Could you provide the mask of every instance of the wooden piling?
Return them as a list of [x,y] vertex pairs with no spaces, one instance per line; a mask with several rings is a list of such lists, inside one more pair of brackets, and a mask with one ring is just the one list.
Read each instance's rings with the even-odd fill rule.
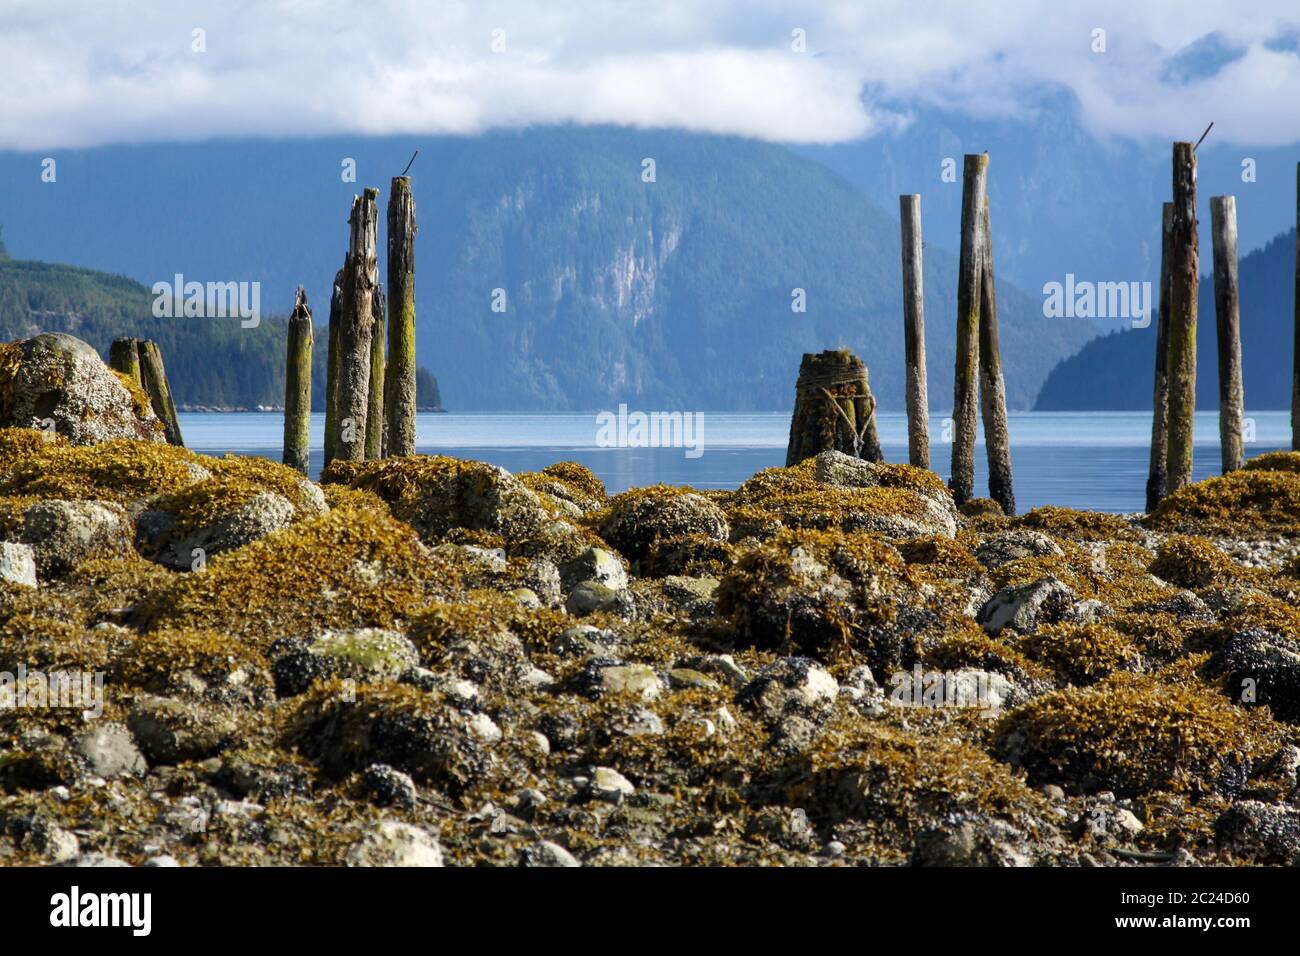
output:
[[1167,365],[1169,397],[1168,418],[1167,492],[1172,494],[1191,482],[1193,462],[1193,432],[1195,405],[1197,298],[1199,273],[1199,250],[1196,213],[1196,154],[1191,142],[1176,142],[1173,147],[1173,212],[1171,229],[1170,300]]
[[298,286],[296,293],[295,306],[288,322],[286,361],[283,445],[282,462],[306,475],[309,471],[310,447],[311,378],[313,342],[312,316],[303,286]]
[[337,367],[335,393],[337,433],[334,458],[339,460],[360,461],[365,459],[370,394],[371,338],[374,328],[373,297],[377,279],[377,231],[376,202],[378,190],[367,187],[362,195],[355,198],[349,220],[350,226],[349,248],[343,271],[340,318],[337,342]]
[[973,497],[977,404],[979,335],[981,289],[980,278],[981,238],[988,158],[988,154],[967,154],[964,159],[959,274],[957,296],[957,319],[953,414],[952,470],[949,485],[958,507]]
[[909,462],[915,466],[928,469],[930,464],[928,421],[928,396],[925,348],[923,290],[923,248],[920,212],[920,195],[900,195],[900,208],[906,375],[906,404],[908,423]]
[[415,346],[415,237],[417,231],[414,202],[408,176],[399,176],[392,179],[387,215],[387,278],[390,310],[387,333],[388,351],[385,390],[386,453],[390,455],[414,455],[416,448],[417,369]]
[[369,397],[366,433],[366,446],[365,457],[369,460],[385,457],[385,422],[384,418],[386,302],[382,285],[377,285],[372,296],[373,330],[371,335]]
[[1167,491],[1168,414],[1168,392],[1167,359],[1170,306],[1169,285],[1173,202],[1165,202],[1162,208],[1162,239],[1158,310],[1156,321],[1155,367],[1153,398],[1153,416],[1149,471],[1146,493],[1146,509],[1148,513],[1155,511]]
[[1000,348],[988,198],[986,193],[984,200],[981,233],[979,333],[978,350],[981,408],[989,470],[989,496],[1000,504],[1005,515],[1014,516],[1016,511],[1013,483],[1004,378],[1000,360]]
[[1243,425],[1244,403],[1241,357],[1237,227],[1235,196],[1211,197],[1212,238],[1218,355],[1220,434],[1222,471],[1226,474],[1244,465]]
[[876,423],[875,402],[869,386],[868,371],[863,361],[847,349],[804,354],[796,386],[796,396],[786,460],[787,466],[796,464],[823,451],[834,450],[875,462],[883,460]]
[[132,380],[135,384],[143,389],[138,346],[139,340],[131,337],[123,337],[113,340],[110,346],[109,357],[109,367],[122,373]]
[[167,378],[160,350],[155,342],[141,339],[138,344],[141,383],[144,390],[149,396],[153,410],[164,426],[166,439],[171,445],[184,446],[171,390]]
[[1292,450],[1300,452],[1300,163],[1297,163],[1297,197],[1296,220],[1297,230],[1295,276],[1294,285],[1293,386],[1291,416],[1292,434]]
[[324,454],[324,466],[328,466],[336,454],[338,431],[337,410],[338,354],[338,331],[341,325],[342,293],[343,269],[336,272],[332,287],[327,334],[327,350],[324,434],[323,438]]

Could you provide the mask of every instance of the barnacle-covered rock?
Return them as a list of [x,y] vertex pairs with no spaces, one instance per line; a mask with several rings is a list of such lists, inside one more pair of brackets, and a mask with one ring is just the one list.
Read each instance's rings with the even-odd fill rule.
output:
[[612,499],[608,511],[599,528],[601,536],[628,558],[635,561],[645,557],[656,542],[688,535],[702,535],[714,541],[726,541],[730,529],[722,509],[705,497],[689,490],[659,485],[626,492]]
[[84,341],[63,333],[46,333],[18,342],[0,344],[0,428],[52,429],[75,445],[89,445],[120,438],[160,443],[165,441],[162,424],[154,414],[147,398],[129,379],[109,369],[96,351]]

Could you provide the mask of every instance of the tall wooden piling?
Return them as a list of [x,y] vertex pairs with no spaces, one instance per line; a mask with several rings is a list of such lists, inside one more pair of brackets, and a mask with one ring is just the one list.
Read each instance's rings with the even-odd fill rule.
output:
[[1197,298],[1199,271],[1199,250],[1196,213],[1196,154],[1191,142],[1176,142],[1173,147],[1173,213],[1171,230],[1170,303],[1167,366],[1169,395],[1168,416],[1167,492],[1172,494],[1191,482],[1193,462],[1193,432],[1195,405]]
[[337,366],[335,392],[336,415],[335,460],[364,461],[370,398],[371,338],[374,328],[373,297],[377,279],[377,231],[376,202],[378,190],[367,187],[362,195],[355,198],[349,220],[350,226],[349,248],[343,271],[340,316],[337,344]]
[[978,352],[981,408],[989,470],[989,492],[992,499],[998,502],[1005,514],[1010,516],[1016,513],[1013,485],[1005,386],[1000,357],[1000,348],[988,198],[985,194],[981,234],[979,336]]
[[408,176],[393,177],[387,214],[387,276],[389,303],[387,338],[388,350],[385,389],[386,455],[414,455],[416,445],[416,377],[417,371],[415,347],[415,237],[417,231],[414,202]]
[[332,287],[327,334],[327,350],[324,434],[323,438],[324,454],[324,466],[328,466],[336,455],[338,430],[337,414],[338,366],[338,331],[341,325],[343,269],[336,272]]
[[1297,163],[1297,197],[1296,220],[1297,231],[1295,275],[1294,285],[1293,384],[1291,416],[1292,434],[1292,450],[1300,451],[1300,163]]
[[915,466],[928,469],[930,464],[928,421],[928,396],[925,348],[923,292],[923,255],[919,195],[900,195],[900,208],[906,375],[906,405],[908,424],[909,462]]
[[366,433],[366,446],[365,457],[369,460],[385,457],[385,422],[384,415],[386,302],[382,285],[377,285],[372,296],[373,330],[371,335],[369,397]]
[[964,157],[960,255],[957,297],[957,320],[953,415],[952,469],[949,485],[958,506],[973,497],[977,404],[979,335],[981,287],[980,278],[981,238],[988,158],[987,154],[969,154]]
[[863,361],[847,349],[804,354],[796,386],[796,396],[786,460],[787,466],[796,464],[823,451],[836,450],[874,462],[883,460],[876,423],[875,402],[869,386],[868,371]]
[[283,449],[282,462],[306,475],[309,470],[312,350],[314,338],[311,313],[304,288],[300,285],[297,289],[294,308],[289,320],[287,333]]
[[1162,208],[1162,238],[1158,309],[1156,322],[1155,368],[1153,398],[1153,413],[1149,471],[1146,493],[1146,509],[1148,513],[1155,511],[1167,491],[1168,414],[1168,391],[1167,358],[1170,307],[1169,284],[1173,203],[1165,202]]
[[1243,425],[1244,407],[1240,331],[1237,224],[1234,196],[1211,197],[1212,238],[1218,355],[1220,414],[1220,435],[1222,470],[1225,474],[1244,465]]

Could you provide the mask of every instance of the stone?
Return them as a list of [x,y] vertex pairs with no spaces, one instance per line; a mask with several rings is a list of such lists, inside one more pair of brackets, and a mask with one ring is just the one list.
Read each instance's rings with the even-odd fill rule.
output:
[[527,867],[580,867],[581,863],[565,848],[556,843],[549,841],[541,841],[526,848],[521,852],[520,865]]
[[627,619],[633,616],[635,609],[634,601],[627,590],[617,591],[595,581],[587,581],[576,586],[570,594],[566,604],[566,610],[577,617],[599,612],[605,612]]
[[1039,625],[1062,620],[1075,604],[1075,594],[1055,576],[1049,575],[1027,584],[1005,588],[993,595],[981,608],[978,620],[987,632],[995,635],[1008,627],[1023,633],[1034,632]]
[[761,670],[736,696],[737,702],[756,712],[768,722],[775,723],[787,714],[792,713],[815,719],[827,716],[839,692],[839,685],[829,672],[808,658],[786,657],[776,661]]
[[88,500],[76,501],[50,499],[31,505],[24,513],[23,538],[33,549],[38,574],[43,578],[62,576],[86,560],[128,557],[133,553],[133,525],[126,512],[121,506],[108,502]]
[[624,776],[616,770],[606,767],[596,767],[588,783],[589,792],[594,796],[599,799],[617,803],[637,792],[635,786]]
[[383,820],[369,826],[348,851],[345,863],[351,867],[442,867],[444,863],[442,850],[436,839],[427,830],[399,821]]
[[396,770],[385,764],[372,764],[363,772],[362,781],[375,803],[381,806],[395,805],[407,809],[414,809],[418,800],[418,791],[415,783],[409,775]]
[[638,560],[646,556],[649,549],[656,541],[691,534],[700,534],[717,541],[726,541],[730,530],[722,509],[701,495],[670,488],[639,489],[636,494],[617,498],[609,516],[600,528],[600,535],[629,559]]
[[28,544],[7,541],[0,543],[0,581],[32,588],[38,587],[34,549]]
[[0,403],[0,427],[44,428],[51,423],[53,430],[74,445],[92,445],[120,438],[164,444],[163,427],[142,392],[133,393],[105,363],[93,347],[74,336],[61,333],[46,333],[3,347],[16,349],[15,363],[0,362],[0,393],[6,397]]
[[131,734],[125,726],[115,723],[104,723],[96,726],[79,737],[74,748],[87,760],[90,770],[98,776],[108,779],[143,774],[148,768]]
[[633,695],[644,701],[650,701],[659,697],[664,688],[663,683],[652,668],[643,664],[618,664],[598,667],[596,675],[600,692],[607,693]]
[[1221,814],[1215,824],[1216,841],[1220,847],[1257,864],[1300,866],[1300,809],[1290,806],[1273,805],[1253,800],[1244,800],[1236,803]]
[[156,764],[171,764],[210,757],[224,749],[234,737],[236,730],[235,722],[218,710],[194,702],[154,697],[144,697],[137,700],[129,712],[127,723],[139,748],[150,762]]
[[1064,552],[1049,536],[1041,532],[1028,529],[1022,529],[996,534],[988,538],[974,549],[974,557],[991,570],[1027,557],[1063,556]]
[[560,578],[563,586],[570,589],[583,582],[593,581],[616,591],[626,589],[629,583],[628,577],[622,561],[618,556],[604,549],[592,547],[587,549],[573,559],[567,562],[559,568]]

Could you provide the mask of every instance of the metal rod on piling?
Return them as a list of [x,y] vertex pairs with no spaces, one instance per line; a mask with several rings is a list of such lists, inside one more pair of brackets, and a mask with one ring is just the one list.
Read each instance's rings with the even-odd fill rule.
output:
[[925,348],[923,292],[923,250],[920,210],[920,195],[900,195],[900,208],[906,375],[906,403],[908,423],[909,462],[915,466],[928,469],[930,464],[928,421],[928,396]]

